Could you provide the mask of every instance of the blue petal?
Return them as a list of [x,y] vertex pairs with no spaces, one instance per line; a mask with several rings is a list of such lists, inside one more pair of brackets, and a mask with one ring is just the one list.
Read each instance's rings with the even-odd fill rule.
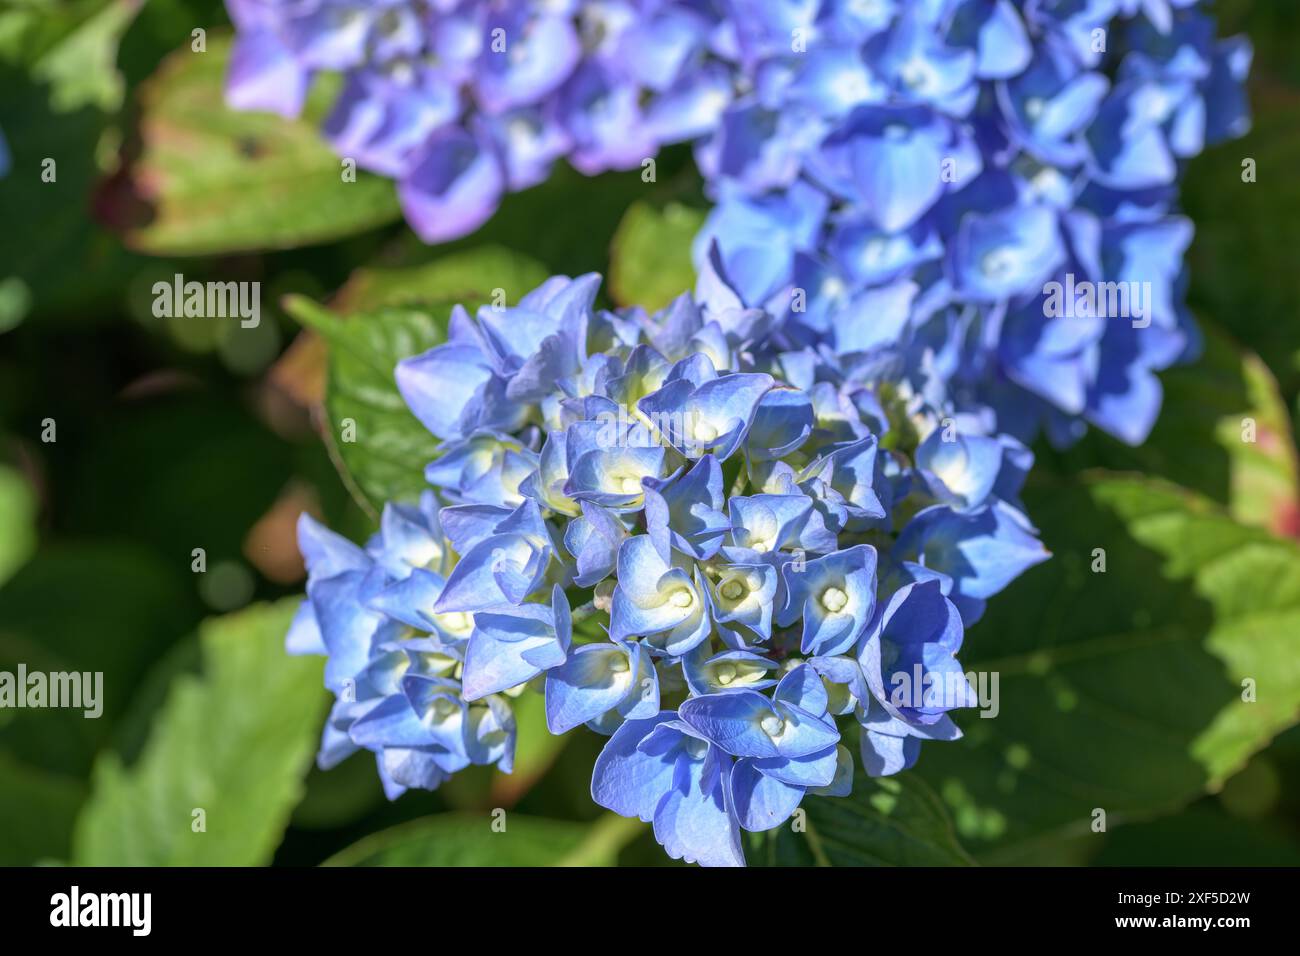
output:
[[615,644],[589,644],[574,648],[566,662],[546,671],[545,690],[547,724],[553,734],[562,734],[615,708],[627,698],[638,692],[636,662],[627,647]]
[[920,740],[914,737],[895,737],[864,730],[861,735],[860,749],[864,767],[869,776],[876,777],[891,775],[914,766],[920,751]]
[[773,695],[775,700],[791,704],[815,715],[823,715],[827,712],[828,696],[820,674],[809,664],[800,664],[789,671],[782,677]]
[[754,691],[743,690],[690,698],[678,708],[681,719],[726,752],[739,757],[796,757],[816,752],[836,742],[840,736],[836,730],[813,715],[787,704],[774,704],[763,695]]
[[730,792],[730,759],[717,752],[715,748],[710,748],[703,762],[684,762],[684,771],[657,808],[654,817],[655,836],[669,856],[705,866],[744,866],[744,858]]
[[398,694],[383,699],[380,703],[351,725],[350,734],[352,741],[359,746],[370,748],[392,746],[405,747],[429,745],[436,741],[415,712],[405,696]]
[[638,749],[638,745],[653,728],[676,715],[670,710],[645,719],[630,720],[622,724],[606,743],[594,765],[591,787],[592,798],[596,803],[624,816],[637,817],[646,822],[650,822],[660,801],[672,785],[677,753],[648,754]]
[[420,355],[399,361],[395,373],[397,387],[403,399],[414,414],[434,435],[444,440],[462,438],[461,421],[464,410],[476,393],[492,376],[491,368],[479,348],[467,345],[448,344],[436,347]]
[[754,761],[755,768],[767,776],[791,786],[802,787],[828,787],[834,780],[839,760],[838,754],[842,747],[837,744],[815,753],[793,758],[762,758]]
[[739,759],[733,767],[731,777],[732,793],[739,825],[748,831],[757,832],[773,829],[786,821],[798,806],[805,793],[805,787],[785,783],[760,771],[751,759]]
[[462,678],[464,698],[471,701],[512,688],[565,661],[565,651],[557,634],[553,611],[541,605],[526,604],[516,608],[490,609],[474,613],[474,630],[466,647],[464,671]]
[[436,613],[471,612],[506,603],[519,604],[539,585],[549,559],[549,548],[538,546],[527,537],[517,534],[502,534],[483,540],[462,557],[450,575],[434,609]]
[[318,654],[323,655],[329,653],[324,643],[311,601],[305,598],[300,604],[291,623],[285,639],[286,654],[294,655]]
[[367,571],[373,563],[363,550],[342,536],[328,529],[304,511],[297,521],[297,541],[309,574],[313,578],[327,578],[349,571]]

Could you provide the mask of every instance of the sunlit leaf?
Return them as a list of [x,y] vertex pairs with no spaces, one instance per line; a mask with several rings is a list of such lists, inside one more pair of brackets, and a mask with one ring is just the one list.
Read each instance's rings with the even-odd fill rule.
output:
[[73,843],[73,862],[79,865],[261,865],[269,862],[302,791],[302,782],[314,752],[325,702],[318,659],[287,656],[282,642],[297,602],[291,599],[276,605],[263,605],[205,623],[200,633],[203,656],[203,675],[176,678],[141,758],[128,769],[111,753],[97,762],[91,798],[77,822]]

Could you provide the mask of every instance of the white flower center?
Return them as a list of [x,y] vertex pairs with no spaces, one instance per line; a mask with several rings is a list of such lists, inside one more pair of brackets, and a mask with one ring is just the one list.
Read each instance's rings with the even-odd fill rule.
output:
[[1007,247],[999,247],[988,252],[982,257],[980,266],[983,273],[990,277],[1003,277],[1014,271],[1016,258],[1015,251]]
[[930,84],[933,78],[933,72],[925,61],[918,58],[910,60],[900,68],[900,76],[904,84],[910,89],[917,91],[921,91]]
[[438,620],[444,629],[454,633],[459,633],[469,630],[472,626],[472,620],[468,614],[464,612],[451,612],[439,615]]
[[696,441],[708,443],[715,440],[718,436],[718,429],[709,422],[701,420],[695,423],[693,430],[693,436]]
[[837,613],[843,610],[848,602],[848,596],[844,591],[836,587],[830,587],[823,592],[820,599],[822,604],[825,608],[833,613]]

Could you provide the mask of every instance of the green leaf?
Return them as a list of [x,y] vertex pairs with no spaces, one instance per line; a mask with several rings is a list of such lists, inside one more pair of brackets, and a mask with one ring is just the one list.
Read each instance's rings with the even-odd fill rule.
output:
[[393,222],[401,215],[394,187],[388,180],[358,171],[355,182],[344,181],[342,162],[320,136],[318,125],[338,89],[326,76],[314,86],[302,119],[293,122],[272,114],[231,110],[224,105],[223,84],[230,51],[230,37],[213,32],[208,36],[206,53],[192,53],[188,46],[170,55],[138,91],[139,147],[101,200],[105,219],[119,231],[128,247],[154,255],[194,255],[291,248],[337,239]]
[[423,476],[424,465],[436,456],[439,441],[411,414],[396,387],[394,370],[399,360],[419,354],[444,340],[451,307],[459,302],[472,310],[494,298],[511,303],[545,279],[544,270],[531,260],[493,246],[447,257],[424,266],[398,269],[370,268],[357,272],[340,295],[344,306],[365,308],[344,318],[302,297],[288,297],[284,307],[299,322],[323,335],[329,346],[329,380],[325,403],[332,454],[360,503],[374,516],[387,500],[414,500],[427,486]]
[[[990,603],[986,617],[969,632],[960,658],[968,671],[998,676],[998,714],[994,717],[960,716],[967,737],[958,743],[925,746],[917,770],[951,806],[960,839],[976,854],[997,862],[1024,860],[1070,838],[1089,837],[1096,810],[1105,810],[1107,827],[1176,810],[1221,783],[1300,716],[1300,546],[1239,523],[1208,500],[1163,481],[1097,474],[1086,480],[1030,488],[1025,500],[1055,558],[1019,580]],[[1246,678],[1257,688],[1253,703],[1243,699]]]
[[57,45],[43,54],[33,65],[32,78],[51,86],[51,103],[56,111],[63,112],[90,106],[107,111],[115,110],[121,105],[125,84],[116,66],[118,47],[122,35],[137,14],[144,0],[110,0],[70,30]]
[[444,339],[449,305],[439,310],[438,319],[426,308],[389,308],[354,315],[345,320],[307,299],[293,296],[285,300],[286,311],[300,322],[323,336],[329,345],[329,379],[325,402],[327,441],[336,466],[352,494],[373,518],[389,500],[415,500],[427,486],[423,476],[423,465],[435,457],[439,442],[410,412],[397,389],[393,372],[399,359],[421,353]]
[[0,13],[0,61],[29,69],[58,56],[58,51],[80,33],[94,31],[90,24],[113,14],[115,8],[139,8],[141,0],[10,0]]
[[770,838],[746,853],[751,865],[881,866],[892,865],[939,866],[970,865],[972,861],[956,838],[952,822],[942,802],[924,781],[909,772],[886,778],[870,778],[860,771],[855,778],[853,792],[849,797],[807,797],[801,806],[806,815],[804,832],[796,832],[792,825],[784,825]]
[[[178,677],[141,758],[129,771],[110,753],[97,762],[91,799],[77,821],[73,843],[73,862],[78,865],[262,865],[270,860],[302,790],[302,780],[310,764],[325,704],[318,659],[286,656],[282,640],[298,602],[290,599],[275,605],[263,605],[207,622],[199,631],[205,665],[202,677]],[[194,832],[195,810],[204,810],[206,831]]]
[[[324,866],[610,866],[616,862],[618,849],[647,829],[641,821],[608,814],[589,824],[529,817],[514,813],[500,815],[465,813],[448,813],[413,821],[369,836],[327,860]],[[502,833],[493,828],[499,818],[506,825]]]
[[1246,352],[1215,326],[1202,322],[1206,340],[1204,356],[1194,364],[1173,369],[1161,376],[1165,393],[1161,417],[1147,440],[1139,447],[1129,448],[1093,429],[1086,440],[1062,458],[1060,471],[1069,474],[1100,465],[1115,470],[1138,471],[1163,477],[1226,506],[1239,522],[1293,535],[1300,526],[1300,475],[1289,412],[1269,368],[1254,354]]
[[0,584],[4,583],[30,556],[35,549],[36,539],[35,527],[36,505],[34,494],[25,479],[15,470],[0,465]]
[[20,866],[67,857],[73,823],[85,795],[82,783],[78,780],[20,764],[0,754],[0,821],[4,821],[3,837],[0,841],[0,866]]
[[1295,534],[1300,528],[1300,471],[1289,412],[1271,372],[1258,356],[1249,353],[1241,358],[1241,372],[1248,396],[1246,414],[1228,413],[1216,424],[1215,435],[1220,445],[1228,450],[1232,462],[1229,499],[1230,512],[1240,522],[1280,533]]
[[533,259],[499,246],[488,245],[461,252],[440,255],[432,261],[416,264],[394,265],[375,264],[356,269],[333,299],[330,307],[342,314],[371,310],[382,307],[463,302],[466,306],[498,299],[504,304],[513,304],[548,278],[547,270]]
[[622,306],[641,306],[650,311],[663,308],[684,292],[693,289],[696,277],[691,257],[691,243],[705,220],[705,212],[673,202],[660,210],[646,202],[636,202],[625,214],[612,241],[609,282],[611,295]]

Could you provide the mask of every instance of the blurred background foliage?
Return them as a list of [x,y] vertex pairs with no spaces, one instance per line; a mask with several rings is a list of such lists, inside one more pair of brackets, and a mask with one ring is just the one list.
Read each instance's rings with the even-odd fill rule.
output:
[[[326,774],[311,766],[326,699],[318,661],[285,657],[280,640],[304,577],[292,530],[303,509],[362,539],[384,498],[416,492],[429,438],[399,403],[388,371],[396,358],[435,342],[452,302],[481,300],[499,286],[513,299],[549,273],[606,273],[605,304],[661,305],[692,283],[688,244],[707,207],[687,149],[661,154],[654,184],[634,172],[586,179],[562,167],[547,185],[510,197],[479,233],[448,246],[426,248],[401,224],[391,185],[373,177],[342,185],[337,160],[312,129],[330,94],[326,77],[300,124],[223,109],[220,88],[230,31],[217,0],[0,0],[0,121],[14,158],[0,189],[0,669],[104,671],[104,715],[96,721],[63,710],[0,710],[0,865],[39,862],[225,864],[653,864],[667,862],[642,824],[601,814],[587,791],[599,739],[585,731],[549,738],[535,694],[522,698],[516,774],[472,768],[438,791],[386,802],[365,754]],[[1257,46],[1254,132],[1195,161],[1185,177],[1184,208],[1197,224],[1189,299],[1208,332],[1202,361],[1165,375],[1166,409],[1149,443],[1133,450],[1095,433],[1068,452],[1042,446],[1026,502],[1055,558],[1002,593],[967,639],[965,666],[1000,671],[1002,712],[996,720],[965,720],[966,742],[926,748],[916,772],[858,787],[852,801],[808,800],[810,833],[752,840],[751,863],[1300,864],[1300,506],[1294,426],[1300,382],[1300,6],[1271,0],[1220,0],[1221,33],[1249,32]],[[261,282],[262,323],[154,317],[151,288],[174,276]],[[370,431],[355,446],[338,444],[334,428],[346,416]],[[507,835],[492,834],[485,822],[492,808],[509,809]],[[1258,183],[1240,181],[1245,157],[1257,160]],[[1107,832],[1092,832],[1093,808],[1107,810]],[[1255,703],[1240,700],[1244,678],[1258,682]],[[1092,573],[1097,548],[1105,548],[1106,574]],[[1256,423],[1255,442],[1242,441],[1243,418]],[[56,161],[55,181],[41,181],[44,160]],[[194,809],[204,809],[206,833],[195,835]]]

